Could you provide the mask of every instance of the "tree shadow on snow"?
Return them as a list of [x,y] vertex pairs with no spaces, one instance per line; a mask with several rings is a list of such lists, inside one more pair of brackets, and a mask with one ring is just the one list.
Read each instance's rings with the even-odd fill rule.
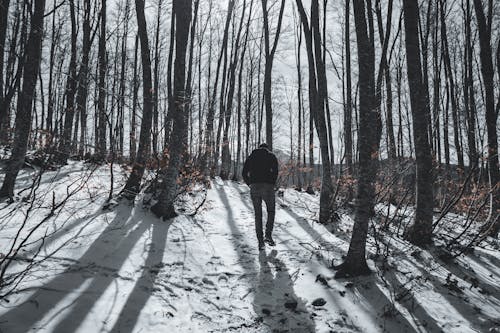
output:
[[[117,213],[115,217],[75,264],[71,265],[68,269],[41,287],[23,303],[12,308],[0,317],[0,331],[11,332],[25,332],[31,329],[42,329],[53,321],[57,321],[54,332],[69,332],[76,331],[96,303],[112,283],[125,278],[119,275],[119,271],[142,236],[147,230],[151,229],[152,239],[143,271],[119,316],[115,328],[119,328],[121,332],[132,330],[140,311],[152,292],[156,273],[151,272],[151,265],[161,261],[164,250],[169,224],[159,223],[155,218],[150,221],[144,220],[145,216],[128,206],[121,206],[116,207]],[[76,298],[56,313],[52,312],[64,298],[72,296]],[[115,290],[116,295],[121,291]]]
[[[417,330],[412,326],[408,320],[395,306],[395,300],[391,300],[382,290],[380,285],[376,283],[377,277],[371,276],[354,284],[354,289],[363,299],[367,306],[367,309],[383,331],[390,332],[441,332],[442,330],[422,307],[412,299],[406,298],[399,303],[405,307],[415,323],[423,328]],[[403,285],[397,280],[395,276],[389,274],[385,276],[385,280],[389,285],[386,287],[393,290],[398,294],[405,294],[407,291]]]
[[[377,289],[377,297],[384,297],[385,299],[383,310],[379,315],[383,317],[388,317],[398,322],[402,322],[405,328],[402,332],[443,332],[443,330],[437,323],[433,317],[418,301],[413,294],[419,290],[413,290],[401,282],[393,271],[385,271],[383,277],[388,289],[394,293],[394,300],[389,300],[382,292],[379,286],[372,282],[372,286],[366,293],[366,298],[375,308],[380,301],[380,299],[371,298],[370,293]],[[419,329],[416,331],[392,304],[396,302],[405,308]],[[360,293],[364,292],[359,288]],[[409,330],[405,330],[407,326]]]
[[[293,282],[285,264],[276,257],[278,251],[274,250],[268,255],[263,251],[260,251],[259,256],[260,270],[259,272],[253,305],[255,313],[259,316],[258,319],[273,332],[315,332],[315,325],[306,308],[305,302],[296,295],[293,288]],[[271,265],[274,267],[275,274],[273,276]]]
[[[500,288],[492,284],[477,276],[474,271],[461,266],[453,260],[443,260],[435,250],[431,248],[427,251],[433,258],[433,260],[445,269],[450,279],[443,283],[436,278],[431,276],[428,280],[433,286],[435,291],[441,295],[463,318],[469,322],[474,329],[481,331],[486,331],[500,324],[498,317],[492,316],[482,312],[474,303],[478,301],[490,303],[491,307],[500,307]],[[460,290],[467,287],[471,289],[473,288],[479,293],[489,295],[489,298],[479,296],[471,302]],[[429,267],[429,263],[417,258],[418,265],[416,266],[424,276],[429,275],[428,270],[424,267]],[[458,283],[456,277],[463,280],[468,284]],[[457,281],[455,285],[454,279]]]
[[253,247],[245,241],[245,236],[236,223],[235,215],[224,186],[214,186],[214,190],[218,193],[222,203],[227,210],[227,224],[230,229],[230,239],[233,246],[238,255],[241,266],[249,273],[256,276],[255,253],[254,251],[258,249],[257,248],[258,243],[256,237],[255,231],[252,232],[251,238],[255,240]]

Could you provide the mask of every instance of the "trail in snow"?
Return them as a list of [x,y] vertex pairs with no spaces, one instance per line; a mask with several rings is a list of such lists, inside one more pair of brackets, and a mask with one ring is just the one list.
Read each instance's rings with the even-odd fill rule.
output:
[[[258,252],[249,187],[238,183],[214,180],[202,210],[193,218],[181,216],[168,222],[158,220],[138,203],[134,206],[122,204],[109,211],[102,210],[108,184],[107,172],[98,170],[85,190],[70,201],[62,212],[39,233],[49,232],[41,256],[57,251],[55,255],[36,266],[19,288],[24,290],[9,297],[9,303],[0,301],[0,332],[26,332],[32,330],[51,332],[289,332],[438,332],[442,331],[461,332],[485,331],[499,326],[498,317],[500,310],[500,251],[489,248],[477,249],[476,254],[462,257],[453,263],[443,262],[435,250],[421,251],[397,239],[392,240],[392,256],[386,263],[369,260],[373,275],[353,280],[333,280],[333,271],[327,267],[333,262],[339,263],[347,250],[351,220],[344,215],[335,235],[312,220],[317,206],[317,197],[287,189],[284,198],[278,200],[274,236],[277,246]],[[62,189],[78,175],[70,169],[80,168],[81,164],[76,163],[55,174],[47,174],[45,191]],[[0,252],[6,252],[6,241],[11,241],[24,211],[20,202],[19,211],[6,223],[0,222],[1,237]],[[28,258],[37,250],[39,243],[32,243],[22,255]],[[312,305],[317,298],[323,298],[327,303],[320,306]],[[40,203],[37,213],[43,214],[48,208]],[[25,263],[20,260],[13,269],[21,269]],[[5,214],[9,207],[0,206],[0,214]],[[373,252],[373,242],[369,242],[368,253]],[[318,274],[323,277],[324,284],[316,281]]]

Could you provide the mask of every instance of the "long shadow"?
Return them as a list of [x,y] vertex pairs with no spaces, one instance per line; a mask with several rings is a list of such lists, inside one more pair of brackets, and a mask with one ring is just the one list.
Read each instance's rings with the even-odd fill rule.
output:
[[[242,265],[247,271],[253,275],[259,274],[259,284],[255,286],[254,309],[257,315],[262,315],[262,305],[264,300],[270,298],[275,301],[282,301],[276,299],[272,292],[278,293],[278,296],[283,296],[281,307],[285,311],[279,311],[276,316],[261,317],[265,323],[274,330],[282,331],[283,325],[292,327],[291,332],[314,332],[314,321],[309,318],[309,314],[303,301],[296,296],[293,287],[293,282],[284,263],[276,257],[276,251],[274,250],[271,257],[267,258],[264,251],[259,251],[259,260],[260,268],[258,273],[255,263],[252,253],[242,250],[237,241],[232,238],[232,243],[237,252],[241,262],[244,262],[249,265]],[[241,234],[240,230],[234,222],[234,215],[224,186],[216,186],[215,189],[218,193],[224,206],[228,209],[228,224],[231,230],[232,234]],[[296,308],[292,309],[287,309],[284,304],[286,300],[297,302]],[[274,264],[276,271],[276,276],[273,278],[269,264],[270,261]],[[271,290],[267,287],[265,282],[271,283]],[[257,240],[255,240],[255,246],[257,249]],[[249,281],[255,285],[254,280]]]
[[[384,331],[389,332],[418,332],[402,314],[394,307],[393,302],[381,291],[380,286],[375,283],[375,277],[370,277],[361,284],[355,284],[354,288],[364,299],[370,306],[369,310],[378,323],[382,326]],[[437,326],[435,327],[430,327],[432,332],[436,332],[434,330]],[[430,318],[426,318],[427,322]]]
[[[217,192],[224,206],[227,210],[227,223],[230,229],[232,235],[231,240],[233,247],[236,251],[238,255],[240,263],[245,270],[249,273],[253,274],[257,274],[256,271],[257,271],[254,258],[250,256],[251,252],[246,249],[251,248],[250,244],[243,244],[246,246],[242,247],[241,244],[243,242],[238,242],[235,238],[235,236],[243,236],[242,232],[238,227],[235,222],[235,216],[231,205],[228,198],[224,185],[221,186],[217,185],[213,187]],[[255,240],[255,248],[257,251],[257,240]]]
[[301,216],[296,213],[289,207],[288,208],[284,208],[285,212],[296,221],[299,226],[317,242],[320,244],[330,244],[332,243],[327,240],[326,241],[324,234],[326,234],[326,232],[323,234],[320,233],[310,225],[307,221],[307,219]]
[[[429,279],[437,292],[448,301],[451,306],[459,313],[477,330],[482,331],[486,331],[499,324],[498,317],[492,317],[480,311],[477,311],[474,305],[457,296],[453,293],[451,293],[449,289],[436,279]],[[449,263],[441,260],[433,250],[428,250],[429,254],[433,257],[435,261],[448,270],[451,274],[467,281],[471,277],[471,273],[463,269],[454,262]],[[487,289],[493,294],[498,302],[499,300],[497,295],[500,295],[500,288],[484,282],[484,280],[480,280],[480,285],[487,284]],[[419,260],[420,265],[416,267],[424,274],[427,274],[425,263]],[[483,301],[487,301],[484,298]]]
[[[103,211],[101,206],[95,212],[90,215],[83,216],[72,221],[67,224],[66,223],[60,226],[58,230],[44,237],[43,242],[44,249],[46,248],[51,244],[74,229],[78,227],[83,224],[82,228],[70,239],[70,241],[79,236],[88,225],[92,223],[94,219],[107,212]],[[37,251],[39,246],[38,241],[27,246],[27,251]],[[85,223],[83,222],[88,221]]]
[[479,266],[486,270],[493,276],[497,279],[500,279],[500,275],[497,270],[500,270],[500,260],[497,258],[486,252],[481,252],[481,254],[475,252],[472,254],[468,254],[467,257],[470,260],[475,262],[473,263]]
[[[389,285],[389,288],[393,290],[396,296],[399,296],[398,303],[404,306],[412,317],[414,322],[420,327],[422,327],[421,332],[443,332],[443,329],[438,325],[436,321],[427,311],[415,298],[412,290],[408,287],[402,284],[393,271],[385,271],[384,278]],[[413,327],[411,331],[414,331]]]
[[[428,252],[433,258],[433,260],[446,269],[452,274],[461,278],[466,281],[478,280],[478,285],[483,287],[486,285],[488,290],[492,290],[494,295],[499,295],[498,299],[500,300],[500,287],[491,283],[487,281],[483,278],[475,273],[472,269],[460,266],[457,262],[452,260],[448,261],[443,261],[439,256],[437,252],[432,249],[428,250]],[[483,269],[487,270],[488,268],[481,264],[476,261],[476,264],[481,266]],[[425,263],[420,260],[419,259],[419,263],[425,267]],[[469,255],[468,259],[472,259]],[[480,259],[479,256],[475,258]],[[493,271],[492,274],[496,274]]]
[[[315,332],[315,325],[306,308],[305,302],[296,295],[293,288],[293,282],[285,264],[276,257],[277,250],[273,250],[268,256],[263,250],[259,254],[260,269],[253,306],[256,314],[260,316],[259,321],[270,328],[272,332]],[[275,271],[275,275],[273,275],[270,263],[274,266]]]
[[[143,220],[137,221],[135,214],[130,216],[132,207],[124,206],[119,206],[117,214],[113,220],[104,230],[81,257],[78,262],[70,266],[66,271],[38,289],[28,300],[4,313],[0,318],[0,328],[7,332],[26,332],[37,323],[42,327],[48,323],[38,323],[61,301],[67,296],[81,288],[90,280],[90,284],[79,296],[72,306],[71,313],[56,327],[67,332],[76,330],[91,308],[114,279],[113,273],[117,273],[127,258],[130,252],[150,224]],[[87,266],[102,267],[108,271],[101,276],[83,275],[82,272]],[[100,262],[103,253],[108,253]]]
[[133,290],[129,295],[125,304],[121,311],[115,324],[110,332],[123,333],[132,332],[136,324],[142,309],[143,309],[153,291],[155,282],[160,268],[159,264],[162,262],[165,250],[168,231],[171,223],[159,222],[153,224],[152,231],[152,239],[141,277],[137,280]]
[[[86,169],[82,170],[83,169],[72,169],[68,167],[63,168],[65,169],[61,168],[56,171],[46,171],[42,177],[41,184],[49,184],[56,183],[66,177],[72,174],[80,174],[86,171],[91,171]],[[16,178],[20,185],[24,181],[32,182],[33,173],[38,173],[39,169],[38,168],[34,170],[32,168],[28,172],[26,168],[22,170],[27,172],[22,174]]]

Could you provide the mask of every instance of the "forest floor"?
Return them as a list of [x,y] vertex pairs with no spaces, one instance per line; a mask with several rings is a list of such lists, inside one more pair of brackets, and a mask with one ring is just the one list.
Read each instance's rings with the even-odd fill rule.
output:
[[[274,236],[277,246],[258,252],[249,188],[244,184],[216,179],[206,194],[206,200],[196,215],[179,217],[165,222],[153,216],[145,206],[141,196],[134,204],[122,202],[112,206],[105,205],[110,185],[110,170],[108,165],[93,170],[83,162],[72,162],[61,169],[44,173],[28,200],[29,189],[20,193],[14,203],[0,203],[0,259],[4,260],[14,242],[18,245],[31,232],[30,237],[12,259],[5,280],[18,283],[12,293],[0,301],[0,332],[12,333],[33,331],[54,332],[386,332],[497,332],[500,325],[500,253],[497,240],[490,240],[471,252],[449,260],[438,243],[422,251],[393,235],[379,235],[378,241],[370,234],[367,248],[372,275],[366,277],[336,280],[331,265],[341,263],[349,244],[352,219],[345,213],[341,219],[332,231],[314,221],[319,197],[289,189],[278,199]],[[463,218],[451,215],[439,229],[441,233],[460,232]],[[37,170],[23,170],[19,177],[17,191],[30,186],[36,178]],[[125,172],[116,166],[114,170],[115,193],[120,190],[125,180]],[[376,255],[377,245],[381,252],[388,251],[390,256]],[[64,205],[57,206],[69,193],[73,193]],[[0,290],[4,294],[12,285]]]

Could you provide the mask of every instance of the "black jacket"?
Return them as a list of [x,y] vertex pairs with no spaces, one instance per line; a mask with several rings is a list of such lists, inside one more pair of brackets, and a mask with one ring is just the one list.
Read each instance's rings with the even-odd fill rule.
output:
[[249,185],[253,183],[264,183],[275,184],[278,176],[278,162],[276,156],[272,152],[265,148],[259,148],[252,151],[252,152],[245,162],[243,169],[242,175],[245,182]]

